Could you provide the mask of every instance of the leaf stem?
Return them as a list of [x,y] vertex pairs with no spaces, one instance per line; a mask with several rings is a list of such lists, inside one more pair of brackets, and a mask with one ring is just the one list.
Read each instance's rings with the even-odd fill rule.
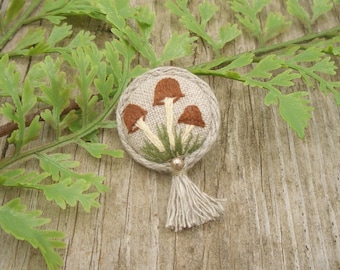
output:
[[107,117],[111,115],[116,106],[121,93],[125,88],[127,84],[129,79],[128,74],[128,70],[127,73],[123,76],[124,78],[121,85],[117,90],[111,101],[111,105],[100,115],[95,120],[91,122],[85,127],[77,131],[65,136],[59,138],[59,140],[56,140],[51,143],[35,148],[19,154],[19,155],[8,158],[3,159],[0,163],[0,171],[8,166],[20,161],[23,161],[39,153],[44,152],[48,150],[50,151],[56,148],[61,147],[67,144],[72,143],[72,141],[76,142],[79,138],[83,138],[94,131],[100,127],[100,123],[104,121]]
[[[15,130],[18,129],[18,124],[13,122],[10,122],[6,124],[1,126],[0,127],[0,137],[6,136],[10,134]],[[25,126],[28,127],[32,122],[34,118],[38,115],[40,116],[41,113],[46,110],[52,110],[53,108],[52,106],[48,106],[50,107],[43,108],[39,110],[34,113],[27,115],[25,119]],[[62,115],[64,115],[68,113],[72,110],[77,110],[79,109],[79,105],[76,103],[74,99],[71,99],[70,101],[70,105],[66,108],[65,108],[61,114]],[[42,120],[41,117],[40,120]]]
[[[288,47],[305,43],[312,41],[316,39],[330,39],[340,35],[340,27],[339,25],[332,28],[323,31],[318,33],[310,34],[291,40],[279,43],[264,47],[259,48],[251,52],[255,55],[255,59],[264,55],[274,52],[279,51]],[[250,52],[244,52],[239,54],[225,57],[222,57],[215,60],[196,65],[189,67],[188,70],[197,75],[209,75],[209,72],[206,70],[209,69],[220,68],[226,66],[243,55]],[[206,74],[204,71],[208,72]]]
[[16,144],[15,145],[15,151],[14,156],[18,156],[20,152],[23,145],[23,141],[25,133],[25,121],[24,114],[22,110],[22,106],[18,97],[13,95],[12,97],[13,101],[13,102],[16,107],[17,112],[16,113],[18,116],[17,127],[18,125],[18,132],[17,137],[18,139]]
[[21,27],[24,23],[25,25],[25,20],[34,12],[35,12],[37,8],[40,4],[43,1],[41,0],[33,0],[32,2],[22,15],[19,18],[11,27],[8,32],[4,34],[5,35],[0,38],[0,51],[14,35]]
[[[292,64],[288,64],[287,66],[292,69],[297,71],[301,74],[305,74],[309,76],[321,84],[324,82],[325,82],[323,78],[322,77],[318,75],[313,72],[309,71],[308,69],[304,69],[299,66],[300,65]],[[325,88],[327,87],[329,91],[335,95],[336,95],[336,89],[335,91],[334,87],[329,87],[325,86]],[[325,85],[329,84],[330,85],[334,85],[334,82],[327,82],[329,83],[325,83]],[[326,93],[323,89],[322,91],[324,91],[326,95]]]

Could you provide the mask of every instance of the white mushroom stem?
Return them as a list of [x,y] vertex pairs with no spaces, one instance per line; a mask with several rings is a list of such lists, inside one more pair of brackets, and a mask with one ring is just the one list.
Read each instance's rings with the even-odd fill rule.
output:
[[150,141],[160,152],[164,152],[165,150],[164,146],[158,137],[152,133],[152,132],[146,123],[144,121],[142,116],[140,119],[138,119],[135,125],[136,126],[141,130],[142,130],[145,135]]
[[185,128],[184,134],[182,136],[182,145],[184,145],[189,138],[191,132],[195,126],[193,125],[186,125]]
[[174,149],[175,147],[175,139],[173,129],[173,104],[174,98],[167,97],[163,100],[165,107],[166,114],[167,126],[166,124],[168,136],[171,149]]

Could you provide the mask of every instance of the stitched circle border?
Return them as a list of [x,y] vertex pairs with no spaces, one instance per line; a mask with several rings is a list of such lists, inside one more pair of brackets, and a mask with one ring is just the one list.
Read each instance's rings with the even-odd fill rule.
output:
[[204,128],[194,128],[193,134],[201,135],[206,138],[198,149],[184,157],[185,161],[184,170],[189,169],[207,153],[217,138],[220,125],[220,113],[217,100],[209,85],[195,75],[184,69],[175,67],[160,67],[147,72],[133,80],[123,93],[119,101],[116,112],[116,117],[118,133],[124,147],[131,157],[141,164],[151,169],[163,172],[172,172],[170,160],[160,163],[154,162],[147,159],[141,151],[141,142],[140,135],[129,134],[129,131],[124,120],[124,111],[129,104],[136,104],[149,113],[145,120],[151,127],[151,131],[155,133],[156,129],[155,125],[150,125],[151,122],[154,123],[158,121],[164,124],[165,118],[162,106],[155,106],[153,98],[156,84],[164,78],[173,78],[178,81],[185,96],[174,103],[174,118],[178,119],[183,108],[193,102],[202,112],[204,123]]

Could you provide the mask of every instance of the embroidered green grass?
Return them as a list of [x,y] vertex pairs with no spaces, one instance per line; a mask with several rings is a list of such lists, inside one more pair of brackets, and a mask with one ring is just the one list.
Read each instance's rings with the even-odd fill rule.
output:
[[162,124],[157,126],[157,135],[161,141],[165,148],[164,152],[159,151],[157,147],[148,141],[145,140],[145,145],[141,149],[146,159],[147,159],[153,162],[159,163],[163,163],[168,161],[176,157],[183,156],[192,153],[198,149],[204,142],[206,138],[200,138],[200,134],[194,135],[190,135],[188,139],[184,145],[182,142],[182,135],[184,131],[180,130],[175,132],[175,146],[173,150],[170,146],[169,136],[167,132],[166,125]]

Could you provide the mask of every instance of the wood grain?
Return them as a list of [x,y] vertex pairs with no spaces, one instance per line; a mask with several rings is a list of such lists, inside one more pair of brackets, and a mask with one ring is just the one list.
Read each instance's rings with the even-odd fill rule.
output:
[[[219,78],[203,77],[214,89],[220,104],[222,124],[218,141],[213,148],[189,173],[192,180],[204,191],[213,196],[226,199],[226,211],[222,218],[206,225],[177,233],[165,228],[166,210],[170,187],[170,176],[153,172],[137,164],[126,155],[123,159],[114,159],[107,157],[97,160],[90,157],[75,145],[62,150],[73,155],[75,160],[81,161],[81,172],[95,172],[106,177],[110,191],[100,196],[101,207],[86,214],[80,206],[61,210],[52,203],[47,202],[39,192],[26,190],[0,188],[0,200],[2,205],[18,195],[29,208],[43,209],[43,217],[51,217],[52,221],[46,228],[66,231],[67,249],[60,251],[65,263],[63,270],[80,269],[297,269],[340,269],[340,241],[339,237],[340,215],[340,111],[331,96],[325,96],[316,88],[306,88],[305,84],[299,83],[293,87],[299,90],[304,89],[310,92],[311,101],[315,109],[304,139],[300,140],[281,119],[276,107],[266,107],[263,103],[265,90],[244,87],[241,83]],[[24,242],[15,240],[0,230],[0,269],[47,269],[39,252]],[[156,29],[152,37],[155,51],[159,54],[173,31],[181,31],[177,18],[167,11],[162,0],[147,4],[157,13]],[[112,38],[105,26],[91,19],[72,20],[75,29],[86,28],[96,35],[99,44]],[[169,63],[176,66],[185,67],[210,60],[213,56],[208,45],[200,41],[194,56]],[[249,35],[244,35],[225,48],[225,54],[231,55],[253,49],[258,45]],[[216,18],[209,25],[209,31],[214,34],[218,31],[218,24],[236,20],[224,0],[213,1],[221,7]],[[339,24],[339,8],[314,26],[317,31]],[[100,139],[112,148],[122,148],[115,130],[104,130]],[[276,41],[292,39],[304,35],[304,28],[294,26]],[[0,145],[3,156],[9,156],[13,150],[2,138]],[[267,10],[283,10],[286,4],[276,0]],[[34,60],[19,60],[24,74]],[[46,125],[40,139],[50,139],[52,133]],[[135,5],[149,3],[144,0],[132,1]],[[25,166],[36,168],[37,164],[31,161]],[[304,6],[310,6],[311,1],[302,1]],[[0,125],[6,122],[0,117]],[[191,7],[197,9],[196,1]],[[42,143],[37,140],[32,146]],[[13,46],[15,40],[7,45]],[[25,33],[24,28],[18,35]]]

